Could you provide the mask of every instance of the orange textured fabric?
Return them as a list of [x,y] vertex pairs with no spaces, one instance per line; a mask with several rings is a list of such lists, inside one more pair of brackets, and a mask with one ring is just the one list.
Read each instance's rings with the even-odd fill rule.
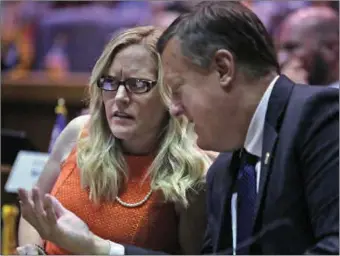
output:
[[[74,213],[86,223],[91,231],[100,237],[106,239],[123,244],[127,244],[155,250],[158,250],[172,254],[180,253],[178,239],[178,220],[173,203],[165,203],[161,201],[160,193],[153,192],[150,198],[141,206],[134,208],[128,208],[123,206],[117,202],[105,202],[95,205],[89,198],[89,191],[81,188],[80,177],[80,171],[77,165],[76,156],[76,149],[74,149],[61,167],[61,172],[51,193],[55,197],[68,209]],[[128,203],[135,203],[143,200],[150,190],[150,180],[147,179],[142,185],[141,182],[145,175],[153,159],[151,156],[125,156],[130,172],[129,182],[123,192],[119,195],[122,200]],[[72,253],[66,251],[50,242],[46,240],[45,247],[47,254],[60,255],[68,255]]]

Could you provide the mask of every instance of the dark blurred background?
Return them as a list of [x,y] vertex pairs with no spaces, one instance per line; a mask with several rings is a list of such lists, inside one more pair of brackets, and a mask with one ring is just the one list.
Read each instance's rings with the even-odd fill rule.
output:
[[[48,1],[26,1],[1,1],[1,57],[2,71],[13,69],[18,66],[32,70],[43,70],[57,68],[62,68],[72,72],[89,72],[102,50],[105,43],[113,34],[123,29],[139,25],[145,25],[150,24],[160,26],[166,26],[182,12],[186,11],[194,2],[186,1]],[[289,13],[297,9],[312,5],[328,5],[338,10],[338,1],[254,1],[243,1],[258,14],[270,32],[274,34],[283,18]]]

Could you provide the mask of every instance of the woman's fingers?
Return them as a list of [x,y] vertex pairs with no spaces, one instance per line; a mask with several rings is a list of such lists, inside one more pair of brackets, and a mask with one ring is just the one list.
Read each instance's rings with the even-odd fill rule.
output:
[[34,211],[34,203],[31,199],[29,194],[26,190],[22,189],[19,189],[18,192],[20,200],[21,212],[22,215],[24,219],[25,219],[30,223],[36,223],[36,219]]
[[42,198],[40,192],[38,188],[33,188],[32,193],[32,197],[34,204],[34,209],[37,214],[43,216],[45,215],[45,211],[44,213]]
[[40,192],[41,191],[37,188],[33,188],[32,192],[32,196],[34,204],[35,215],[40,226],[40,234],[46,237],[46,238],[53,234],[53,226],[55,222],[51,222],[49,218],[48,219],[47,214],[44,208],[43,197]]
[[21,200],[20,202],[21,210],[23,218],[27,221],[38,231],[42,238],[48,239],[56,235],[56,231],[55,226],[57,222],[57,217],[54,208],[52,199],[49,195],[42,196],[38,188],[34,188],[32,191],[31,196],[26,190],[22,189],[19,190],[19,196]]
[[21,187],[18,191],[19,197],[25,207],[33,209],[33,202],[30,197],[29,193],[25,189],[21,189]]
[[51,231],[51,227],[47,220],[45,211],[44,211],[40,194],[39,195],[39,190],[35,188],[29,194],[26,190],[22,189],[19,190],[19,196],[21,200],[20,202],[22,217],[29,223],[37,230],[41,237],[46,238],[50,235]]
[[57,222],[57,218],[53,205],[52,199],[49,195],[45,195],[44,200],[44,209],[46,212],[46,218],[49,224],[56,224]]

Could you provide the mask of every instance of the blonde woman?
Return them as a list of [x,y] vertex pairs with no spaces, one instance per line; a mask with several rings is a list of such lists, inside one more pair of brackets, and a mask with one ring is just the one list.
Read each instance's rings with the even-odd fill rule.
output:
[[[161,98],[159,89],[162,82],[160,59],[154,47],[162,31],[150,26],[129,29],[111,40],[106,47],[93,69],[90,81],[90,116],[82,116],[71,121],[59,137],[35,189],[30,192],[20,190],[23,217],[20,222],[18,254],[24,254],[43,247],[47,254],[87,254],[96,253],[87,250],[86,246],[72,246],[65,230],[58,233],[48,221],[55,223],[62,214],[61,209],[66,210],[78,217],[80,223],[65,223],[78,231],[83,228],[96,237],[125,244],[133,245],[174,254],[198,254],[205,227],[204,192],[204,175],[211,162],[210,158],[195,146],[195,137],[185,119],[176,119],[170,115]],[[49,204],[42,205],[43,197],[47,192],[51,194],[58,207],[48,213],[44,211]]]

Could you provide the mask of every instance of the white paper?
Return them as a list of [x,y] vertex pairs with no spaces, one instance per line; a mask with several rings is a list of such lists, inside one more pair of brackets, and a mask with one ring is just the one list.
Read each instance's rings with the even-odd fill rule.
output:
[[9,176],[5,186],[5,191],[11,193],[17,193],[18,188],[23,188],[29,191],[35,185],[48,159],[49,155],[48,153],[45,153],[33,151],[19,151],[13,165]]

